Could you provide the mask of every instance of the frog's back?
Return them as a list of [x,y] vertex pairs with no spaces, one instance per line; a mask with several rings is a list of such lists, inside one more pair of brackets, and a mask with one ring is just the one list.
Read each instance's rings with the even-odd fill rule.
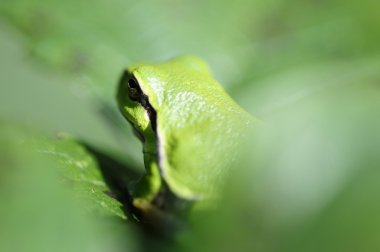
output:
[[213,196],[224,175],[232,164],[237,153],[238,145],[246,130],[253,122],[253,118],[233,101],[218,82],[212,77],[206,63],[195,57],[185,57],[166,63],[158,65],[164,81],[159,81],[161,93],[152,103],[157,113],[157,130],[159,157],[159,163],[163,177],[170,188],[175,194],[183,198],[192,199]]

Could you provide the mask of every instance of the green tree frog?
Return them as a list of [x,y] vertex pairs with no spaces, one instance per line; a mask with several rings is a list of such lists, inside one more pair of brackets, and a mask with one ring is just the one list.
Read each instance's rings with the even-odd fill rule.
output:
[[123,115],[131,124],[143,144],[144,164],[146,169],[146,173],[137,184],[133,191],[134,198],[155,204],[159,195],[165,199],[167,193],[184,200],[197,201],[215,197],[226,173],[234,160],[238,151],[238,145],[245,132],[255,121],[249,114],[235,103],[216,80],[212,77],[208,65],[198,57],[192,56],[182,56],[163,63],[153,64],[137,64],[130,67],[125,71],[120,81],[117,94],[118,105]]

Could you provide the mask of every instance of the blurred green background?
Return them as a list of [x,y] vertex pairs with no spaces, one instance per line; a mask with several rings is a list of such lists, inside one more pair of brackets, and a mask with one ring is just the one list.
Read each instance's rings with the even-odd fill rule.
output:
[[[154,1],[100,0],[68,1],[48,0],[1,0],[0,8],[0,251],[148,251],[154,250],[171,251],[380,251],[380,182],[380,4],[376,1],[271,0],[201,1],[166,0]],[[119,188],[107,188],[107,172],[117,167],[123,170],[119,184],[136,177],[143,172],[141,146],[117,111],[114,95],[117,82],[123,69],[130,64],[142,61],[158,61],[189,53],[199,55],[209,63],[216,77],[241,106],[263,121],[247,149],[250,155],[235,168],[223,196],[223,208],[192,215],[193,228],[182,234],[173,242],[162,241],[138,231],[121,210],[123,204],[108,195]]]

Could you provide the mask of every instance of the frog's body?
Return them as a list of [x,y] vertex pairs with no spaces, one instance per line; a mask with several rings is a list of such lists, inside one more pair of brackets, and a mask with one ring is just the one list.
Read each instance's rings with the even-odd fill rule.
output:
[[119,106],[123,114],[134,127],[144,144],[144,161],[147,172],[137,188],[135,193],[136,197],[152,201],[162,189],[165,184],[175,196],[188,200],[195,200],[215,196],[218,186],[237,154],[237,146],[245,131],[253,122],[253,118],[232,100],[217,81],[212,78],[207,64],[200,59],[192,56],[184,56],[164,63],[148,65],[143,64],[130,67],[121,80],[118,93]]

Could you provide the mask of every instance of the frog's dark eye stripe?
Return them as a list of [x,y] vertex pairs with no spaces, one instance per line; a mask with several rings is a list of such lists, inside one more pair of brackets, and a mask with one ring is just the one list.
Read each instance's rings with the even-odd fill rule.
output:
[[128,94],[130,98],[130,99],[135,101],[140,102],[143,95],[143,94],[139,86],[134,78],[130,77],[128,80]]

